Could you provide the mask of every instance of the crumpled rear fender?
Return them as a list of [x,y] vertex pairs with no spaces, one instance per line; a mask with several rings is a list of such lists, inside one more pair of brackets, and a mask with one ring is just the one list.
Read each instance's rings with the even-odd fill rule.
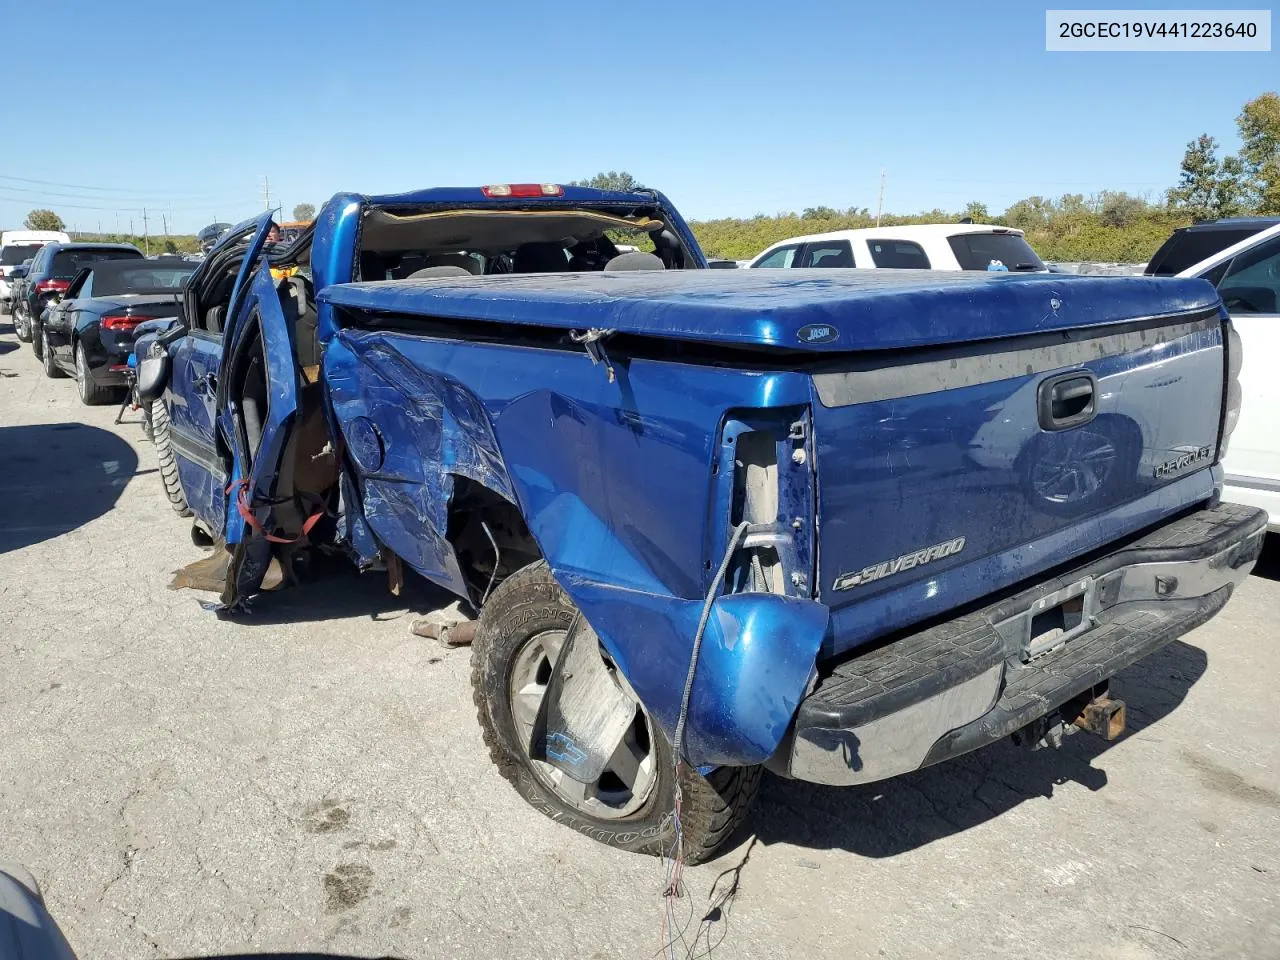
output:
[[[685,735],[686,758],[694,765],[752,765],[768,759],[777,749],[814,674],[816,656],[827,628],[828,608],[821,603],[762,593],[742,593],[720,597],[713,603],[698,660]],[[645,706],[671,739],[674,735],[696,629],[704,602],[627,590],[571,578],[559,578]]]
[[[805,377],[635,360],[618,364],[614,383],[582,354],[479,342],[457,343],[393,332],[344,329],[327,344],[324,362],[330,402],[360,476],[351,493],[362,498],[362,515],[375,536],[434,582],[466,595],[444,528],[454,475],[467,476],[518,506],[550,569],[601,638],[601,642],[669,739],[675,731],[693,640],[714,566],[725,551],[711,518],[719,515],[712,482],[718,432],[730,410],[796,407],[810,400]],[[687,758],[697,765],[744,765],[762,762],[776,750],[813,675],[815,659],[827,628],[828,610],[818,602],[762,593],[738,593],[717,598],[705,635],[686,730]]]

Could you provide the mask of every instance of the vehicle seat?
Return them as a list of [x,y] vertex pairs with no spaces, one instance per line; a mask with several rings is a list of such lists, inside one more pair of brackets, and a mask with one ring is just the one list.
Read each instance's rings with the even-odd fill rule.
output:
[[427,260],[424,256],[417,254],[412,254],[401,258],[398,264],[390,270],[390,279],[406,279],[414,272],[429,265]]
[[614,257],[607,262],[604,267],[604,272],[619,272],[665,270],[665,266],[660,258],[651,253],[643,252],[627,252]]
[[294,275],[287,279],[283,297],[287,321],[293,324],[295,332],[294,345],[297,364],[303,369],[317,365],[320,360],[320,349],[317,333],[317,316],[314,287],[309,279],[301,275]]
[[479,275],[482,271],[482,267],[475,258],[464,254],[443,254],[426,257],[423,267],[434,267],[447,266],[460,268],[472,275]]
[[469,271],[459,266],[443,265],[427,267],[419,270],[410,275],[407,279],[420,279],[450,277],[468,277],[473,276]]
[[206,314],[206,329],[210,332],[218,334],[223,333],[226,306],[222,305],[217,305],[209,309]]
[[568,269],[568,261],[563,246],[556,242],[531,242],[520,245],[515,251],[513,273],[542,273],[563,272]]

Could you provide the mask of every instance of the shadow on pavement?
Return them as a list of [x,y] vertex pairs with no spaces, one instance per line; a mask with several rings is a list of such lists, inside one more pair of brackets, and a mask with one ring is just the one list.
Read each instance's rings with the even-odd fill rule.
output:
[[18,350],[20,346],[17,342],[0,341],[0,355],[2,355]]
[[[1062,748],[1029,752],[1005,740],[954,760],[883,782],[853,787],[829,787],[767,776],[756,809],[744,826],[766,844],[783,842],[803,847],[847,850],[865,857],[887,857],[910,851],[999,817],[1030,798],[1054,796],[1054,787],[1072,780],[1095,792],[1107,786],[1107,774],[1092,763],[1112,745],[1093,735],[1079,733],[1067,738]],[[1199,648],[1177,641],[1120,673],[1113,682],[1113,695],[1127,702],[1129,731],[1122,740],[1140,733],[1176,709],[1207,668],[1207,655]]]
[[78,422],[0,427],[0,553],[23,548],[74,530],[111,510],[138,466],[137,455],[129,444],[112,432]]
[[1252,574],[1273,581],[1280,580],[1280,534],[1269,533],[1266,538],[1262,552]]
[[443,609],[458,600],[454,595],[407,570],[399,597],[391,594],[386,571],[359,573],[346,558],[334,557],[314,563],[307,581],[276,591],[265,591],[255,596],[247,613],[233,615],[229,618],[251,626],[318,621],[351,617],[365,617],[376,620],[404,617],[406,625],[417,616]]

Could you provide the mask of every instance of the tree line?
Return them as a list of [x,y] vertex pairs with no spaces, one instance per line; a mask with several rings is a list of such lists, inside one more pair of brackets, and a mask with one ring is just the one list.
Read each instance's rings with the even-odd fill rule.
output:
[[[960,211],[935,209],[909,215],[882,215],[881,225],[954,222],[964,218],[1022,229],[1043,259],[1060,261],[1145,262],[1174,229],[1203,219],[1254,214],[1280,214],[1280,95],[1269,91],[1247,102],[1236,119],[1242,148],[1235,154],[1218,158],[1218,142],[1206,132],[1187,144],[1177,183],[1160,196],[1140,196],[1121,191],[1103,191],[1090,196],[1075,193],[1054,197],[1035,195],[1017,201],[1002,212],[991,212],[985,203],[973,201]],[[740,259],[751,258],[771,244],[797,235],[876,226],[876,220],[867,207],[836,208],[821,205],[795,212],[689,222],[707,256]],[[630,173],[613,171],[580,181],[576,185],[625,190],[641,186]]]

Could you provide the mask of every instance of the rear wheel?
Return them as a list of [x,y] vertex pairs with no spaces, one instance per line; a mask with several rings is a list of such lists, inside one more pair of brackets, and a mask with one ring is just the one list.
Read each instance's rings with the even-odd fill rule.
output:
[[99,385],[93,378],[83,343],[77,342],[74,350],[75,362],[75,372],[77,389],[81,402],[86,405],[99,405],[108,401],[111,397],[110,388]]
[[180,484],[176,459],[172,445],[170,420],[167,410],[162,401],[157,399],[151,405],[152,438],[156,449],[159,471],[166,495],[172,507],[179,516],[186,517],[192,514]]
[[[516,572],[496,589],[481,612],[472,657],[473,694],[489,754],[501,773],[531,805],[556,821],[614,847],[655,856],[669,852],[673,836],[672,814],[676,781],[671,745],[638,702],[635,721],[613,748],[610,763],[601,777],[591,784],[580,783],[552,765],[532,758],[530,751],[533,727],[554,663],[576,610],[542,561]],[[685,767],[681,771],[683,853],[687,863],[709,860],[746,815],[760,786],[761,768],[720,768],[705,778]]]
[[64,374],[54,361],[53,354],[48,342],[47,333],[42,331],[41,356],[43,370],[47,378],[62,378]]
[[43,360],[43,331],[42,324],[28,313],[28,338],[32,344],[34,354],[37,359]]
[[14,309],[13,317],[16,336],[22,342],[31,342],[31,335],[29,314],[25,304],[19,303]]

